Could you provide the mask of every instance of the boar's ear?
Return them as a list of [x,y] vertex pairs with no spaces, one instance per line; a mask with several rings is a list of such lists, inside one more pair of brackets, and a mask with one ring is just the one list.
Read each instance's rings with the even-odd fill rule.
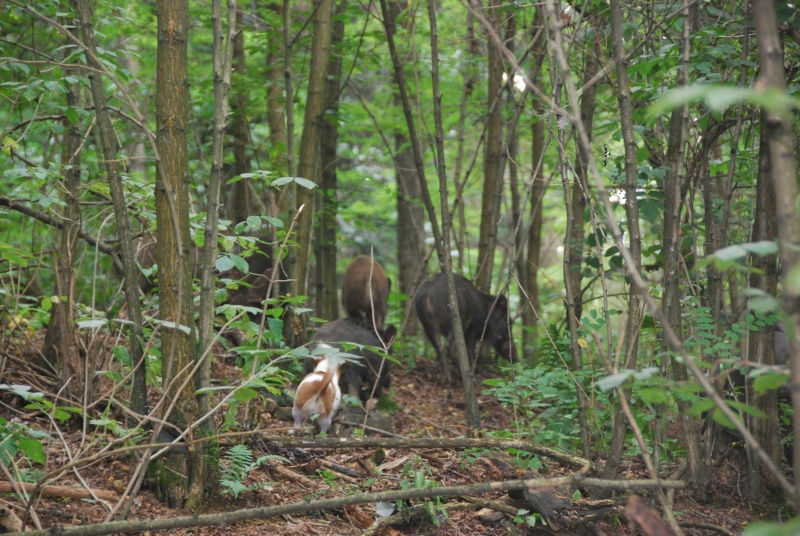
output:
[[497,307],[505,311],[507,311],[508,307],[508,304],[506,296],[502,295],[498,295],[497,298]]
[[397,328],[393,324],[389,324],[385,329],[382,335],[382,340],[383,338],[384,343],[389,344],[396,337],[397,333]]

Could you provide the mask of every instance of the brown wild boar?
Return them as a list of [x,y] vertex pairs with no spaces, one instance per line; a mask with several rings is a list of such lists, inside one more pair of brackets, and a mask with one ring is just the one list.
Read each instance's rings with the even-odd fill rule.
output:
[[[508,322],[508,305],[505,296],[493,296],[480,291],[469,281],[461,275],[454,274],[458,306],[469,359],[473,362],[478,341],[484,340],[493,346],[498,353],[513,362],[518,359],[515,347],[510,335],[510,326]],[[439,273],[424,283],[419,289],[414,299],[417,315],[427,337],[435,349],[445,384],[453,384],[449,363],[455,359],[455,348],[452,327],[452,317],[448,305],[447,281],[444,274]],[[446,337],[446,353],[441,349],[439,337]]]
[[359,255],[352,260],[345,271],[342,289],[342,304],[348,316],[365,322],[367,326],[374,326],[378,332],[383,330],[388,308],[388,298],[392,282],[386,277],[383,267],[369,256]]

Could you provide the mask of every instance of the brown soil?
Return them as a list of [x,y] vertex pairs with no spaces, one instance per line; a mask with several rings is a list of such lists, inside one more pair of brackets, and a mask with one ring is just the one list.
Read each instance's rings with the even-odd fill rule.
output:
[[[298,480],[268,464],[253,471],[244,484],[262,483],[261,489],[241,493],[237,498],[221,494],[222,487],[211,493],[205,513],[226,512],[241,509],[291,503],[319,497],[330,498],[359,492],[397,490],[405,480],[413,485],[413,471],[423,471],[427,479],[445,487],[528,476],[560,477],[573,469],[541,457],[542,467],[538,472],[526,472],[511,454],[499,452],[470,453],[441,449],[384,449],[383,476],[373,482],[362,461],[375,456],[375,449],[340,452],[302,450],[264,444],[253,435],[246,442],[257,455],[274,454],[288,458],[291,464],[281,466],[311,480]],[[584,490],[583,499],[550,520],[552,530],[515,524],[512,516],[471,506],[453,511],[436,528],[428,514],[385,530],[379,534],[477,535],[514,534],[636,534],[621,516],[627,498],[619,497],[614,508],[596,508],[606,516],[590,522],[575,523],[575,518],[590,509],[591,490]],[[445,389],[438,384],[439,374],[434,362],[420,358],[415,368],[397,367],[393,382],[393,399],[401,408],[394,416],[394,433],[408,437],[462,437],[466,430],[461,388]],[[264,519],[222,527],[205,527],[169,532],[176,534],[252,535],[305,534],[329,535],[362,534],[376,516],[373,503],[334,510]],[[752,518],[740,491],[741,476],[730,461],[717,469],[714,501],[709,505],[696,505],[682,492],[676,493],[675,511],[679,522],[721,527],[723,532],[686,527],[686,535],[738,533]],[[108,438],[81,432],[82,421],[74,417],[56,429],[41,412],[25,408],[25,401],[7,391],[0,391],[0,412],[7,418],[15,417],[28,422],[34,428],[50,432],[51,439],[46,441],[47,467],[31,466],[43,472],[56,469],[80,454],[86,456],[98,451]],[[86,525],[104,521],[109,509],[96,501],[44,496],[36,503],[35,510],[42,527]],[[129,455],[120,455],[77,470],[86,487],[120,493],[126,487],[136,463]],[[168,508],[161,503],[153,490],[143,488],[134,500],[128,520],[170,518],[187,515],[185,511]],[[26,352],[10,347],[5,369],[0,369],[0,384],[30,384],[34,375],[23,366]],[[489,431],[509,429],[512,415],[488,396],[480,396],[482,426]],[[281,410],[260,410],[259,429],[269,435],[285,435],[289,422],[280,419]],[[234,380],[240,376],[231,356],[220,358],[214,368],[214,377]],[[624,463],[622,479],[646,478],[644,468],[637,458]],[[503,492],[479,497],[516,508],[525,508],[524,498],[513,499]],[[49,484],[81,487],[74,471],[68,473]],[[19,502],[9,495],[0,498],[0,507],[10,507],[22,516]],[[570,490],[553,490],[557,498],[570,499]],[[465,502],[460,499],[442,499],[445,506]],[[346,468],[347,474],[330,468],[332,463]]]

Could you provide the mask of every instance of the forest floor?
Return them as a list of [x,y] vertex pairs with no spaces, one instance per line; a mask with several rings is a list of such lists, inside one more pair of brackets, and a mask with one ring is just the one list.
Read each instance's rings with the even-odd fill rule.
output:
[[[575,470],[543,456],[538,471],[522,468],[519,458],[501,450],[461,451],[439,448],[412,449],[386,448],[379,452],[380,477],[374,479],[374,466],[369,463],[379,449],[307,450],[263,442],[256,433],[245,443],[259,456],[270,454],[287,458],[289,464],[266,464],[253,470],[243,484],[260,484],[260,489],[241,492],[237,498],[222,494],[222,486],[210,495],[206,513],[216,513],[297,502],[317,498],[334,498],[367,491],[371,493],[414,486],[415,476],[444,487],[527,477],[558,477]],[[629,528],[625,512],[626,496],[621,496],[608,503],[592,503],[592,490],[582,490],[581,498],[548,519],[547,528],[539,521],[534,528],[515,522],[513,512],[527,506],[524,498],[498,492],[472,497],[492,504],[466,502],[468,498],[441,499],[440,505],[448,510],[446,519],[439,510],[439,528],[427,513],[382,530],[377,534],[476,535],[525,534],[593,534],[626,535],[639,533]],[[437,363],[421,357],[414,368],[395,366],[392,398],[400,408],[393,416],[393,434],[411,438],[463,437],[466,429],[462,390],[442,388]],[[363,534],[376,518],[376,504],[363,504],[337,510],[308,512],[243,522],[221,527],[201,527],[165,532],[172,534],[256,535],[311,534],[318,535]],[[737,534],[754,518],[740,493],[741,476],[730,463],[715,468],[714,496],[710,505],[696,505],[681,489],[674,494],[674,513],[688,535]],[[45,448],[48,472],[66,464],[68,458],[86,447],[80,418],[72,417],[57,432],[40,412],[24,409],[25,401],[7,391],[0,390],[0,412],[16,415],[34,427],[51,433]],[[41,498],[34,508],[42,527],[86,525],[102,522],[110,510],[100,502],[55,495]],[[89,488],[118,493],[125,489],[136,463],[129,455],[122,454],[64,475],[50,484],[80,487],[77,474]],[[142,488],[134,500],[128,520],[173,518],[188,515],[185,511],[164,506],[153,490]],[[482,428],[490,431],[510,429],[512,416],[509,411],[487,396],[479,396]],[[259,429],[266,436],[286,435],[290,422],[281,419],[285,409],[260,410]],[[27,384],[32,375],[16,360],[0,370],[0,384]],[[619,477],[628,480],[648,478],[639,458],[626,458]],[[214,378],[227,377],[232,381],[240,376],[231,356],[220,358],[213,369]],[[6,495],[0,497],[0,508],[9,507],[21,514],[18,503]],[[568,502],[573,496],[569,489],[554,489],[551,494]],[[99,442],[83,454],[87,456],[101,447]],[[504,506],[507,513],[496,512],[498,505]],[[639,492],[649,504],[648,492]]]

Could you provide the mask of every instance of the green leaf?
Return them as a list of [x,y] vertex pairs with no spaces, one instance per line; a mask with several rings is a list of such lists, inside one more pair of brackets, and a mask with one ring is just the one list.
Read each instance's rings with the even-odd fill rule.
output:
[[665,389],[654,387],[647,387],[641,389],[638,391],[639,395],[644,402],[651,404],[659,404],[668,402],[669,397]]
[[73,107],[67,107],[65,111],[65,115],[72,125],[78,125],[79,119],[79,115],[77,110]]
[[79,329],[95,329],[100,328],[108,324],[108,321],[105,319],[94,319],[92,320],[79,321],[75,323]]
[[760,256],[775,255],[779,253],[779,248],[777,243],[773,241],[761,241],[742,244],[743,247],[752,253]]
[[701,399],[693,404],[688,410],[687,413],[692,416],[697,417],[701,415],[705,412],[713,408],[714,404],[713,400],[707,399]]
[[723,413],[717,408],[712,413],[712,417],[715,422],[724,427],[730,429],[735,429],[736,425]]
[[794,100],[784,92],[773,88],[756,89],[716,84],[707,84],[703,85],[693,85],[682,87],[669,91],[659,98],[649,109],[650,115],[659,115],[701,99],[710,110],[720,112],[735,104],[744,102],[756,105],[771,111],[781,112],[796,106]]
[[796,264],[791,268],[789,272],[786,276],[784,280],[784,292],[790,291],[796,295],[800,290],[800,264]]
[[294,182],[298,185],[308,189],[312,189],[317,187],[317,184],[310,180],[300,177],[294,177],[286,176],[275,180],[272,184],[275,187],[279,187]]
[[749,526],[742,532],[742,536],[796,536],[800,531],[800,516],[783,524],[770,522],[761,522],[755,523]]
[[787,374],[785,374],[774,372],[768,372],[758,376],[754,381],[753,386],[758,394],[763,394],[768,391],[774,391],[787,383],[789,379]]
[[215,267],[218,272],[225,272],[231,269],[235,266],[233,261],[229,255],[223,255],[218,257],[215,264]]
[[261,224],[261,218],[258,216],[252,216],[252,215],[247,217],[246,222],[247,220],[247,225],[253,228],[259,228]]
[[43,446],[41,442],[31,438],[25,437],[20,437],[18,443],[18,447],[25,455],[25,456],[34,461],[41,464],[45,464],[46,461]]
[[633,377],[634,371],[627,370],[622,372],[608,376],[607,377],[595,382],[595,386],[604,391],[608,391],[615,388],[619,387]]
[[26,267],[28,264],[28,259],[29,255],[23,251],[6,244],[0,244],[0,256],[1,256],[8,261],[21,267]]
[[0,384],[0,390],[5,390],[9,391],[15,395],[19,396],[25,400],[36,400],[41,399],[45,396],[39,392],[32,391],[30,386],[26,385],[22,385],[16,384],[12,385],[4,384]]
[[754,288],[748,288],[743,290],[743,294],[748,298],[748,305],[754,312],[763,313],[775,313],[780,310],[781,304],[777,298],[760,289]]
[[112,348],[112,354],[124,367],[131,368],[131,360],[129,351],[127,347],[121,345],[117,345]]
[[236,392],[233,397],[236,400],[240,402],[246,402],[253,399],[257,398],[259,395],[257,391],[248,387],[244,387]]
[[284,225],[282,220],[280,218],[269,216],[261,216],[263,217],[261,218],[274,227],[279,228],[283,228]]
[[711,256],[723,262],[737,261],[743,258],[747,255],[747,249],[741,245],[735,244],[721,249],[714,252]]

